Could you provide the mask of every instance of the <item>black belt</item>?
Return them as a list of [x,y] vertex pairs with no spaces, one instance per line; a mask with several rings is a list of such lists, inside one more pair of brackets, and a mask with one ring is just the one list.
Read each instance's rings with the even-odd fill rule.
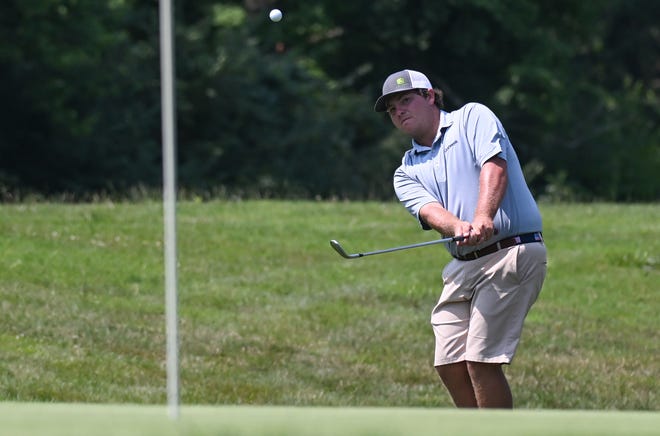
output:
[[528,233],[506,238],[483,248],[463,255],[455,255],[454,257],[459,260],[465,261],[472,260],[497,252],[499,250],[517,245],[535,242],[543,242],[542,232],[534,232],[532,233]]

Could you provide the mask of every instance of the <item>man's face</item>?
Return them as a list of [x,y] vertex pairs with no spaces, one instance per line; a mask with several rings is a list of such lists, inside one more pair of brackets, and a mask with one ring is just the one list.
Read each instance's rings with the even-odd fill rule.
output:
[[416,138],[424,134],[429,128],[433,128],[433,109],[434,107],[432,94],[426,93],[426,96],[421,95],[419,89],[395,94],[386,101],[386,109],[395,127],[414,138]]

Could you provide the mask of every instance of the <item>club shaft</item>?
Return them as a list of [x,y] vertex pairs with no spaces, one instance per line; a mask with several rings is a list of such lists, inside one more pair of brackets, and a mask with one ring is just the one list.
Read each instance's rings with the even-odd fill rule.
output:
[[338,242],[334,241],[333,240],[334,244],[330,243],[341,256],[348,258],[354,258],[387,253],[403,250],[438,244],[446,243],[456,241],[462,240],[463,239],[462,235],[457,237],[450,237],[436,240],[413,244],[401,246],[385,249],[362,253],[348,254],[347,255]]
[[451,242],[454,238],[452,237],[447,238],[419,243],[390,248],[363,253],[359,253],[360,257],[372,255],[381,254],[403,250],[415,248],[432,245],[446,243]]

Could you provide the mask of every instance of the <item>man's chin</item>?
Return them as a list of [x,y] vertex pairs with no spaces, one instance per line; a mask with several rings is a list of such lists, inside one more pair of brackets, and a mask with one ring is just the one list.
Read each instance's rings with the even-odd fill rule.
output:
[[400,125],[400,130],[407,134],[411,135],[413,131],[414,127],[414,122],[410,119],[403,121]]

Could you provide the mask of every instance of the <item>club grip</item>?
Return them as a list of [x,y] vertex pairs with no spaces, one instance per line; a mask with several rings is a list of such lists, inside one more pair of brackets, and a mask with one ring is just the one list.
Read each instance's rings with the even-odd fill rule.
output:
[[[452,238],[452,242],[458,242],[463,240],[466,239],[464,236],[458,235],[460,236],[455,236]],[[499,233],[499,229],[495,228],[493,234],[496,235]]]

